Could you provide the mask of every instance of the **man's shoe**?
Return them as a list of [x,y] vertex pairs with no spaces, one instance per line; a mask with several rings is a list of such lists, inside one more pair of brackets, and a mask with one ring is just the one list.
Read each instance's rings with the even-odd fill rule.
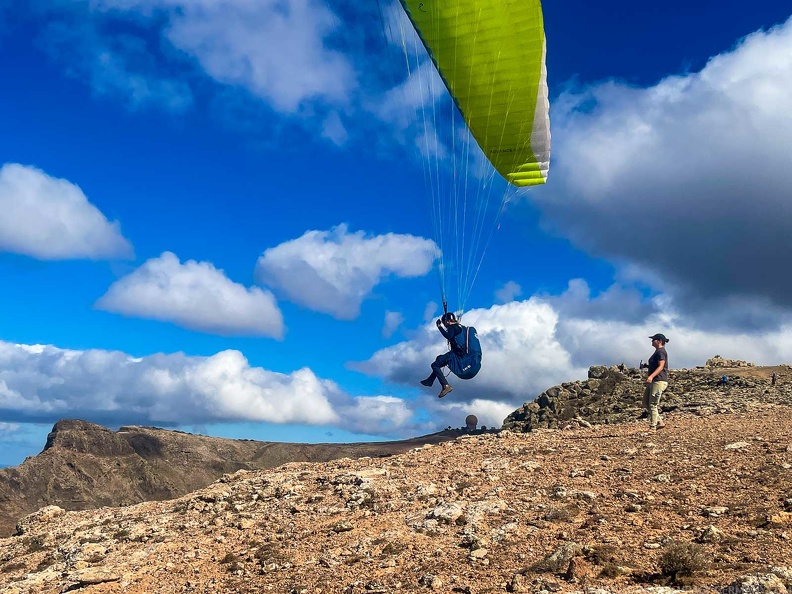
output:
[[420,381],[421,384],[425,386],[430,387],[433,385],[435,378],[434,374],[425,379]]
[[657,423],[656,429],[658,430],[662,429],[666,427],[666,425],[663,421]]
[[453,391],[453,387],[449,384],[445,385],[447,386],[444,386],[440,393],[438,394],[438,398],[442,398],[444,397],[452,391]]

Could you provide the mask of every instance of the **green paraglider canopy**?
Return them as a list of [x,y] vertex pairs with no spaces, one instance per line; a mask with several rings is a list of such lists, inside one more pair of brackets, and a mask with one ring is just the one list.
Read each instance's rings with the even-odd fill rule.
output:
[[545,64],[546,46],[541,4],[539,0],[400,0],[479,146],[497,171],[508,181],[518,187],[545,183],[548,174],[550,149],[549,106]]

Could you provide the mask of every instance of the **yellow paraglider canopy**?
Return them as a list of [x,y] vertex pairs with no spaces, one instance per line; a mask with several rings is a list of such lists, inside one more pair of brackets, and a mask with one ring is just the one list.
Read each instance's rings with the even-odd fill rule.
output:
[[545,183],[548,174],[550,147],[549,110],[545,60],[546,47],[542,12],[540,0],[400,0],[478,144],[497,171],[512,184],[523,187]]

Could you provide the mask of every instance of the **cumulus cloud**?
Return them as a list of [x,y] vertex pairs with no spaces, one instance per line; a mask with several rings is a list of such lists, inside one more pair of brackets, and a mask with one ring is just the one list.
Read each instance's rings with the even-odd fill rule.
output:
[[294,302],[310,309],[329,314],[338,319],[354,319],[359,313],[361,304],[377,284],[390,275],[398,277],[420,277],[430,272],[438,249],[431,240],[404,234],[389,234],[368,237],[364,232],[349,232],[346,225],[340,225],[328,231],[308,231],[301,237],[266,250],[258,260],[255,273],[257,281],[280,291]]
[[506,303],[511,301],[522,294],[522,290],[519,284],[513,281],[508,281],[505,285],[496,291],[495,296],[497,303]]
[[[306,99],[321,99],[330,103],[343,103],[355,81],[352,69],[342,54],[327,47],[324,42],[338,22],[323,3],[306,0],[247,2],[221,1],[171,2],[170,25],[165,35],[174,46],[196,58],[206,73],[219,82],[243,87],[255,95],[265,100],[281,113],[295,113]],[[153,4],[149,0],[138,4]],[[128,4],[127,0],[120,0],[121,4]]]
[[406,401],[388,396],[348,396],[334,382],[319,378],[307,367],[286,375],[251,366],[241,352],[228,350],[209,357],[193,357],[182,354],[160,354],[137,358],[115,351],[93,350],[79,351],[39,345],[21,345],[0,341],[0,411],[4,418],[14,421],[53,422],[65,416],[82,418],[113,425],[137,423],[174,425],[245,421],[330,425],[352,431],[374,433],[414,431],[413,414]]
[[44,260],[129,258],[133,256],[132,246],[121,234],[119,222],[109,222],[96,206],[90,203],[80,188],[67,180],[52,177],[37,168],[7,162],[0,170],[0,250],[22,254]]
[[264,101],[278,113],[294,115],[309,103],[316,105],[345,105],[357,83],[354,70],[347,57],[331,46],[330,38],[341,24],[326,3],[307,0],[240,2],[233,0],[107,0],[68,2],[49,0],[30,9],[39,17],[44,16],[49,23],[42,35],[42,43],[54,58],[64,63],[70,73],[87,79],[97,93],[121,95],[131,107],[152,105],[179,112],[191,106],[202,75],[221,85],[237,88]]
[[384,323],[382,331],[382,338],[390,338],[398,328],[404,322],[404,315],[400,312],[390,311],[386,311]]
[[[466,312],[462,323],[477,328],[483,351],[482,370],[473,381],[464,381],[449,377],[455,389],[452,396],[445,399],[466,406],[487,404],[494,411],[513,410],[523,402],[531,400],[548,387],[566,381],[585,378],[588,366],[624,363],[634,367],[653,353],[648,336],[661,331],[672,339],[668,347],[671,368],[699,366],[715,354],[769,365],[792,360],[792,320],[788,319],[775,330],[762,333],[709,332],[698,329],[677,312],[673,302],[665,296],[647,299],[636,292],[615,286],[594,297],[583,280],[574,280],[564,294],[557,296],[533,296],[528,299]],[[355,370],[411,386],[428,373],[430,363],[439,354],[448,350],[445,342],[431,323],[416,331],[414,338],[375,352],[367,361],[350,364]],[[435,409],[429,401],[421,404],[429,409]],[[642,312],[646,315],[639,320],[635,312]]]
[[788,166],[792,148],[792,112],[787,108],[792,90],[792,18],[785,24],[749,35],[732,50],[712,58],[700,72],[668,77],[650,88],[637,88],[613,80],[561,97],[554,105],[554,165],[549,184],[531,194],[544,213],[546,223],[591,253],[622,264],[655,283],[655,288],[673,294],[688,310],[711,311],[715,299],[759,299],[787,310],[792,309],[792,276],[785,273],[792,242],[787,223],[792,217],[792,167]]
[[151,259],[129,275],[115,282],[96,304],[99,309],[129,316],[171,322],[182,327],[208,333],[226,335],[266,336],[282,338],[284,330],[282,314],[272,293],[257,287],[248,288],[232,281],[210,263],[191,260],[181,263],[176,255],[166,251],[160,257]]

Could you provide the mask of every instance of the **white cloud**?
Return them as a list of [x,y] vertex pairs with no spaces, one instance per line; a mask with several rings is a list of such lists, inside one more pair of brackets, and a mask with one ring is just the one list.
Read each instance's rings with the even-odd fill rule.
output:
[[[263,0],[256,2],[229,0],[93,0],[67,3],[52,0],[39,8],[51,21],[43,37],[54,58],[73,57],[68,63],[69,70],[89,78],[93,88],[100,93],[122,93],[132,107],[155,103],[177,112],[189,107],[193,100],[194,76],[197,70],[221,85],[239,88],[264,101],[279,113],[294,115],[308,104],[345,105],[357,83],[354,69],[342,53],[330,47],[329,38],[341,24],[326,3],[312,0]],[[129,24],[120,35],[111,25],[118,22]],[[160,43],[151,43],[152,36],[160,39]]]
[[522,294],[522,290],[519,284],[513,281],[509,281],[502,287],[496,291],[495,296],[498,303],[506,303],[514,300],[514,299]]
[[282,314],[272,293],[256,287],[248,288],[232,281],[210,263],[190,260],[182,264],[176,255],[166,251],[160,257],[151,259],[129,275],[115,282],[95,306],[100,309],[129,316],[170,322],[186,328],[203,332],[226,335],[268,336],[282,338],[284,330]]
[[287,375],[251,366],[241,352],[228,350],[209,357],[192,357],[181,354],[159,354],[135,359],[121,352],[97,350],[78,351],[39,345],[21,345],[0,341],[0,409],[6,419],[51,422],[65,416],[89,419],[109,424],[191,424],[246,421],[334,426],[356,432],[391,433],[412,432],[416,429],[408,402],[388,396],[350,397],[333,382],[319,378],[306,367]]
[[400,312],[390,311],[386,311],[382,333],[382,338],[390,338],[398,328],[404,321],[404,315]]
[[367,236],[362,232],[349,233],[346,225],[340,225],[328,231],[308,231],[301,237],[266,250],[258,260],[256,268],[256,281],[279,290],[294,302],[313,310],[329,314],[339,319],[353,319],[359,314],[361,303],[382,280],[390,275],[401,277],[416,277],[425,275],[430,271],[437,249],[432,241],[416,236],[390,233],[377,236]]
[[330,103],[344,103],[350,90],[355,84],[353,72],[343,55],[325,46],[324,40],[337,24],[335,17],[323,3],[306,0],[244,2],[222,1],[170,2],[176,9],[170,13],[171,23],[165,35],[175,47],[195,57],[208,75],[221,83],[240,86],[266,101],[281,113],[295,113],[304,101],[321,99]]
[[87,198],[79,187],[64,179],[53,178],[37,168],[7,162],[0,170],[0,250],[23,254],[43,260],[133,258],[132,246],[121,234],[118,222],[110,222]]
[[783,25],[747,36],[736,48],[711,59],[701,72],[669,77],[650,88],[636,88],[620,82],[607,82],[561,98],[553,104],[554,163],[548,185],[530,194],[546,215],[545,221],[591,253],[644,272],[646,278],[663,284],[654,288],[674,293],[681,304],[699,311],[712,310],[713,299],[755,297],[792,309],[792,276],[786,273],[788,254],[792,252],[792,235],[788,231],[788,221],[792,219],[792,166],[792,112],[788,107],[792,89],[792,18]]
[[439,305],[435,302],[431,301],[426,305],[422,318],[425,323],[434,320],[436,312],[438,312]]

